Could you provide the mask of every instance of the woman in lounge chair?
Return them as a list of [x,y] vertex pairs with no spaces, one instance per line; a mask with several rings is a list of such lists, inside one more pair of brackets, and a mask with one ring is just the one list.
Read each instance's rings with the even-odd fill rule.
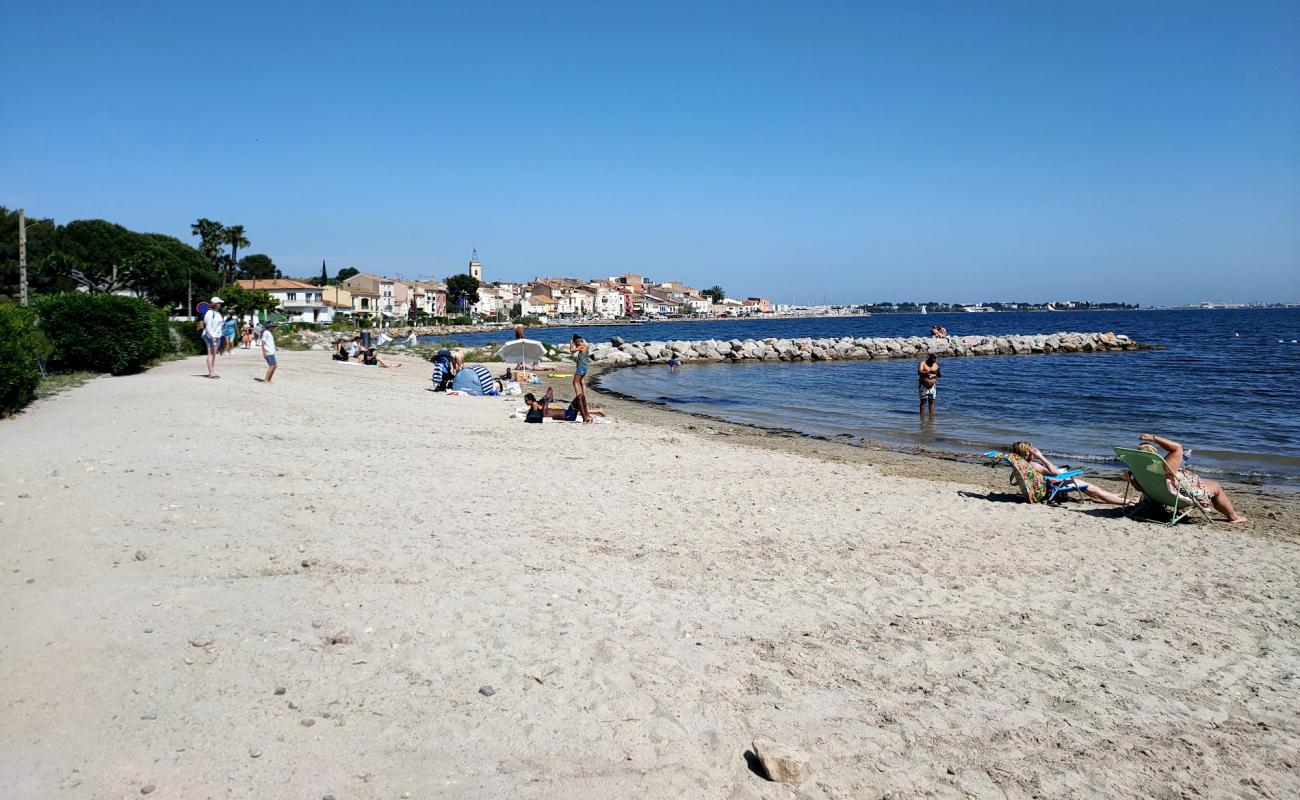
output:
[[[1224,515],[1229,523],[1247,523],[1248,518],[1236,511],[1221,485],[1214,480],[1202,478],[1184,465],[1184,450],[1177,441],[1143,432],[1137,449],[1158,455],[1157,445],[1165,451],[1163,458],[1166,466],[1166,482],[1170,492],[1181,496],[1203,508],[1211,506]],[[1123,475],[1135,489],[1142,490],[1127,470]]]
[[[1034,469],[1047,476],[1055,476],[1068,471],[1068,468],[1059,468],[1050,461],[1038,448],[1028,441],[1016,441],[1011,446],[1011,451],[1022,458]],[[1117,505],[1124,505],[1124,498],[1114,493],[1089,483],[1081,481],[1076,478],[1071,480],[1070,484],[1076,486],[1090,497],[1101,502]]]

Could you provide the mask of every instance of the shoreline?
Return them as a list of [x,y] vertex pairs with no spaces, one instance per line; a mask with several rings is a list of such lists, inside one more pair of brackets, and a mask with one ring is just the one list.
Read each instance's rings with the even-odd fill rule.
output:
[[[917,478],[947,484],[976,484],[998,487],[999,491],[1018,494],[1018,490],[1007,485],[1007,467],[985,467],[981,458],[954,451],[917,447],[859,437],[852,442],[786,428],[734,422],[700,412],[691,411],[633,397],[601,386],[601,377],[620,369],[630,369],[636,366],[609,366],[594,364],[588,378],[588,387],[601,396],[603,405],[616,417],[665,427],[721,436],[744,446],[811,457],[832,462],[865,464],[890,475]],[[1249,483],[1227,479],[1220,481],[1238,506],[1251,520],[1249,527],[1263,533],[1295,536],[1300,530],[1300,489],[1270,484]],[[1089,481],[1123,495],[1125,486],[1117,469],[1088,464]],[[1095,502],[1068,504],[1077,507],[1110,508]],[[566,380],[556,380],[557,393],[569,384]]]

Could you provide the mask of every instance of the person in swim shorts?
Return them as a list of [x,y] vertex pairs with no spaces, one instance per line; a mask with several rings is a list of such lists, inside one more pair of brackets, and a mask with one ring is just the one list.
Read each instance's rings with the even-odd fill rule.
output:
[[937,382],[941,374],[937,358],[934,354],[930,354],[918,365],[919,414],[924,416],[927,404],[929,408],[929,416],[933,418],[935,401],[937,394]]

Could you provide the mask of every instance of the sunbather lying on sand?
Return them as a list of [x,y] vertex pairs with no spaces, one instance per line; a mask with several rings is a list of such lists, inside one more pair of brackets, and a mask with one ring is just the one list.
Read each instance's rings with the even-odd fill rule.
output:
[[[577,397],[564,408],[549,408],[550,404],[555,402],[553,390],[548,388],[546,394],[539,400],[531,393],[525,395],[524,399],[529,408],[524,422],[533,423],[540,423],[547,418],[564,421],[575,421],[582,415],[581,402],[581,396]],[[605,416],[605,412],[600,408],[588,408],[588,416]]]
[[[1055,476],[1068,470],[1068,468],[1058,468],[1031,443],[1027,441],[1016,441],[1011,446],[1011,451],[1022,458],[1034,469],[1047,476]],[[1071,479],[1070,483],[1078,487],[1087,495],[1101,502],[1118,505],[1124,505],[1123,497],[1097,486],[1075,479]]]

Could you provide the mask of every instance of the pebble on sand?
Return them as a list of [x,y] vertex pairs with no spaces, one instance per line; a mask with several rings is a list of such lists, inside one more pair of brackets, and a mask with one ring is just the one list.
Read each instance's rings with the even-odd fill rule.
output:
[[261,757],[262,753],[259,749],[254,748],[250,748],[249,753],[250,758],[256,759]]
[[776,782],[791,783],[798,783],[807,779],[811,773],[811,759],[806,753],[786,745],[763,739],[755,739],[752,743],[753,749],[769,779]]
[[276,687],[274,691],[274,695],[280,696],[286,694],[286,687]]
[[144,795],[148,795],[155,791],[156,787],[154,783],[144,785],[140,789],[140,793]]
[[137,561],[144,561],[148,559],[148,554],[143,550],[137,550],[134,554],[134,559]]
[[495,690],[491,685],[486,685],[479,688],[478,692],[482,695],[486,697],[490,697],[495,694]]
[[316,724],[316,720],[312,718],[306,718],[301,721],[301,725],[305,727],[311,727]]

